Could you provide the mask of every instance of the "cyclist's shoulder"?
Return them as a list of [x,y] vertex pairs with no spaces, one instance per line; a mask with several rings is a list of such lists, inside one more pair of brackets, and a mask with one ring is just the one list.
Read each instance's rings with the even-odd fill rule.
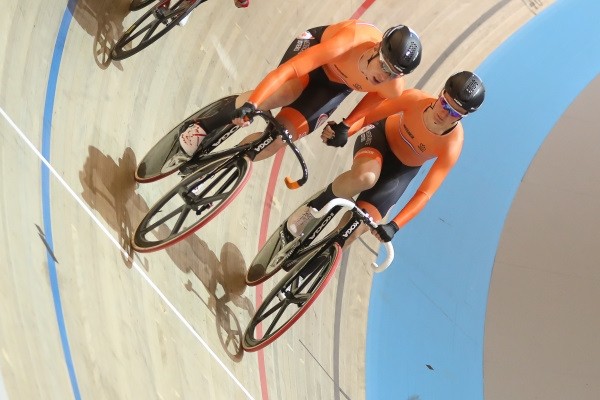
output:
[[409,99],[413,101],[416,101],[433,98],[432,97],[429,93],[425,92],[422,90],[414,88],[409,88],[404,91],[401,96],[406,99]]
[[422,90],[414,88],[410,88],[403,91],[397,101],[405,104],[408,108],[421,110],[429,107],[431,103],[435,101],[435,97],[428,93]]
[[329,25],[326,30],[326,36],[333,37],[342,34],[349,36],[359,43],[371,41],[372,42],[377,42],[381,40],[382,34],[380,30],[372,24],[356,19],[351,19],[342,21]]

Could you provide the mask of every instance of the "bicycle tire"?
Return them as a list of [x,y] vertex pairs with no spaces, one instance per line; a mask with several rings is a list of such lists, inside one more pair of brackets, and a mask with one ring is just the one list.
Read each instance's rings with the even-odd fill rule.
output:
[[[262,349],[283,335],[311,306],[334,275],[336,268],[340,264],[342,250],[338,243],[334,243],[326,248],[319,246],[305,254],[271,291],[265,298],[251,320],[244,334],[243,341],[243,347],[246,352],[253,352]],[[313,271],[300,286],[294,287],[303,268],[307,267],[310,263],[318,263],[312,265]],[[286,287],[291,287],[291,297],[280,301],[278,294]],[[278,326],[278,322],[289,307],[298,308],[291,311],[291,315]],[[272,322],[266,324],[267,319],[276,313],[275,317]],[[309,285],[307,292],[302,294],[302,289]],[[263,335],[262,328],[264,323],[267,327]],[[275,300],[276,304],[272,305]]]
[[[162,6],[170,0],[162,0],[146,12],[125,31],[111,49],[110,55],[112,60],[119,61],[132,56],[137,53],[146,48],[163,36],[174,27],[183,19],[198,5],[205,0],[197,0],[186,8],[178,9],[184,0],[179,0],[169,7]],[[167,18],[158,18],[160,7],[166,8],[171,12]],[[135,40],[145,32],[148,32],[145,36],[139,43],[133,44]],[[147,20],[151,20],[148,24],[144,24]]]
[[[185,156],[179,144],[180,128],[191,121],[204,117],[210,116],[217,112],[229,101],[237,96],[227,96],[212,103],[202,108],[189,116],[173,128],[150,149],[142,159],[138,165],[135,172],[134,179],[140,183],[149,183],[163,178],[171,174],[176,171],[189,160],[189,157]],[[217,134],[224,129],[231,129],[231,124],[211,132],[210,134]]]
[[132,0],[129,7],[130,11],[136,11],[141,9],[158,0]]
[[[181,181],[151,207],[136,229],[131,240],[133,249],[139,252],[148,252],[160,250],[184,239],[195,232],[219,214],[226,206],[232,202],[246,184],[250,176],[252,168],[252,163],[249,158],[225,155],[203,165],[199,165],[196,171]],[[192,190],[199,190],[196,195]]]

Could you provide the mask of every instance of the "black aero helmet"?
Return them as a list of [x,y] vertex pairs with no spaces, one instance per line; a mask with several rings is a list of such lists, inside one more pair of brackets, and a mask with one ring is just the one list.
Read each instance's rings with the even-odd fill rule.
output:
[[380,52],[386,62],[399,74],[408,74],[414,70],[420,63],[422,51],[422,46],[418,35],[412,30],[406,26],[402,25],[398,25],[388,29],[384,34],[381,43]]
[[466,71],[462,71],[449,77],[445,84],[444,91],[462,108],[469,113],[477,110],[479,106],[483,103],[485,95],[485,88],[480,78],[472,72]]

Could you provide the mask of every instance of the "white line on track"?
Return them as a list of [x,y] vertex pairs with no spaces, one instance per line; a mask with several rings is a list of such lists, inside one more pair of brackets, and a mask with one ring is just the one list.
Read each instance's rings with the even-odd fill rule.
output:
[[13,128],[21,138],[33,151],[49,170],[90,217],[121,253],[126,257],[132,261],[132,266],[142,277],[181,321],[184,325],[208,352],[230,377],[249,399],[255,400],[248,391],[218,357],[215,353],[195,330],[191,325],[167,298],[145,272],[139,264],[132,259],[127,252],[111,234],[108,230],[86,205],[83,201],[68,185],[43,156],[34,145],[8,115],[0,106],[0,113]]

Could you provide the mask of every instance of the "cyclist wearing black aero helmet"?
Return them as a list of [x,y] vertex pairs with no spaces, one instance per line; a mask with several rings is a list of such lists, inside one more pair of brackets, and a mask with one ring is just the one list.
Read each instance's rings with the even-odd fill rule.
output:
[[[357,115],[346,120],[354,129],[355,124],[366,125],[355,142],[353,163],[350,169],[337,177],[318,197],[296,211],[288,218],[287,227],[291,235],[298,236],[313,218],[310,208],[319,209],[335,197],[350,199],[358,195],[356,202],[360,208],[367,211],[375,221],[380,221],[400,198],[423,164],[429,160],[435,160],[413,196],[389,223],[380,225],[373,233],[382,241],[390,241],[395,233],[422,210],[440,186],[459,158],[463,146],[464,134],[461,120],[478,109],[484,101],[485,89],[481,79],[473,72],[463,71],[450,75],[437,97],[417,89],[407,89],[401,96],[386,100],[363,116]],[[353,234],[346,246],[368,228],[361,226]]]
[[474,112],[484,102],[485,90],[482,81],[476,74],[468,71],[462,71],[451,76],[446,82],[444,90],[456,103],[468,113]]
[[[215,115],[199,120],[180,136],[181,147],[190,156],[199,145],[202,136],[228,123],[243,125],[248,123],[244,117],[255,109],[270,110],[282,107],[276,118],[288,129],[295,141],[321,126],[352,91],[367,93],[350,114],[362,113],[378,105],[385,100],[400,96],[405,88],[403,76],[413,71],[420,63],[422,50],[419,38],[415,32],[403,25],[394,26],[383,33],[372,24],[358,20],[346,20],[326,26],[311,28],[297,36],[288,48],[278,67],[267,74],[253,91],[240,94],[220,109]],[[333,128],[337,135],[331,140],[324,140],[328,145],[339,147],[346,143],[348,136],[348,127],[337,123]],[[256,157],[256,161],[271,156],[285,145],[278,138]],[[246,143],[260,136],[252,133],[241,142]]]
[[385,32],[380,45],[380,54],[384,63],[391,71],[397,75],[405,75],[411,73],[420,63],[422,52],[421,43],[417,34],[412,30],[406,26],[402,25],[398,25],[390,28]]

